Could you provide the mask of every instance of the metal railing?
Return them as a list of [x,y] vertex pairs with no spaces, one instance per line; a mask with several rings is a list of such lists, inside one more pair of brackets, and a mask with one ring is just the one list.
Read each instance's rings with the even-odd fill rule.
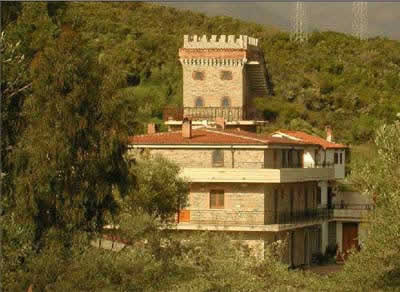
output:
[[234,168],[259,168],[274,169],[301,168],[330,168],[334,165],[330,164],[318,165],[311,164],[307,165],[304,165],[300,163],[294,163],[286,165],[280,165],[276,167],[271,167],[271,163],[272,165],[273,163],[256,162],[236,161],[235,162]]
[[372,204],[356,204],[338,203],[334,203],[336,204],[332,204],[332,208],[335,209],[340,209],[357,210],[372,210],[374,209],[374,205]]
[[190,223],[199,224],[227,225],[264,225],[264,211],[254,211],[236,210],[214,209],[197,209],[193,210],[190,210]]
[[276,224],[293,224],[313,222],[323,221],[332,218],[334,212],[330,209],[324,208],[315,208],[313,209],[308,209],[296,211],[279,212],[276,216]]
[[314,222],[318,222],[332,218],[333,214],[333,210],[324,208],[314,209],[310,209],[288,212],[276,212],[272,210],[260,211],[224,210],[226,209],[198,209],[188,210],[190,213],[190,219],[187,223],[197,224],[226,225],[258,225],[281,224],[297,224]]
[[210,120],[214,120],[218,117],[222,117],[227,121],[236,121],[243,120],[244,116],[242,107],[184,107],[184,116],[192,119],[193,120],[203,120],[205,119]]
[[165,121],[170,120],[181,120],[185,117],[191,118],[193,120],[209,120],[213,121],[218,117],[223,117],[227,121],[254,120],[263,120],[263,116],[262,113],[256,110],[250,110],[246,111],[246,109],[242,107],[177,107],[169,106],[164,108],[163,113],[163,118]]

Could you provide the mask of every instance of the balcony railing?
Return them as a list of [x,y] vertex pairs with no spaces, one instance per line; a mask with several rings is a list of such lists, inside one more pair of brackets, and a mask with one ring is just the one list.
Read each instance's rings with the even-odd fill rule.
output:
[[298,224],[314,222],[318,222],[332,218],[332,210],[326,209],[311,209],[289,212],[285,212],[263,211],[247,211],[235,210],[213,209],[195,209],[193,210],[187,210],[184,212],[188,212],[188,220],[181,222],[195,224],[205,224],[227,226],[232,225],[259,225],[282,224]]
[[332,204],[332,208],[335,209],[339,209],[356,210],[372,210],[374,209],[374,205],[372,204],[354,204],[338,203],[334,203],[336,204]]
[[325,208],[319,208],[317,209],[309,209],[297,211],[289,212],[281,212],[277,214],[275,218],[277,224],[295,224],[321,221],[330,219],[333,215],[333,211],[329,209]]
[[246,109],[242,107],[170,107],[172,106],[164,108],[163,117],[164,121],[171,120],[181,120],[185,117],[191,118],[193,120],[209,120],[213,121],[218,117],[222,117],[228,122],[232,121],[253,120],[263,120],[263,116],[259,111],[253,110],[248,110],[246,113]]

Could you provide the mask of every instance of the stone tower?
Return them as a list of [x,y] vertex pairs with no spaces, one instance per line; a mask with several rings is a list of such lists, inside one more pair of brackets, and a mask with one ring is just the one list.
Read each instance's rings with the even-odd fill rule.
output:
[[196,35],[192,36],[185,35],[183,48],[179,49],[179,56],[183,69],[183,116],[188,117],[195,121],[206,121],[209,125],[214,123],[216,118],[224,118],[229,127],[229,123],[250,125],[252,120],[254,125],[257,119],[252,102],[254,98],[267,96],[267,87],[265,65],[262,51],[258,46],[258,39],[246,36],[223,35],[219,36],[213,35],[209,38],[205,35],[200,38]]

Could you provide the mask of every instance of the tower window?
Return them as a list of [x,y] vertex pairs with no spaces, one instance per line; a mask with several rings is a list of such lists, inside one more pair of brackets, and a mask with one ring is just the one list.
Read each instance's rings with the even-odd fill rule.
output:
[[219,149],[217,149],[212,152],[212,163],[213,167],[224,167],[224,154],[223,150]]
[[231,105],[230,98],[228,97],[223,97],[221,101],[221,106],[224,107],[230,107]]
[[221,76],[221,80],[232,80],[232,72],[230,71],[221,71],[220,78]]
[[194,71],[192,74],[193,79],[196,80],[204,80],[205,75],[204,72],[198,71]]
[[202,97],[196,97],[195,102],[195,106],[198,107],[203,107],[204,105],[204,101]]

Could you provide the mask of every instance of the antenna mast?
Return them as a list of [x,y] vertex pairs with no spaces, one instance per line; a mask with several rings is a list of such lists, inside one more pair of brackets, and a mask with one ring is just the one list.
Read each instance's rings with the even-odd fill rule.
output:
[[307,41],[308,38],[307,29],[306,11],[304,2],[298,2],[300,1],[296,2],[295,3],[295,7],[294,16],[292,20],[291,30],[291,34],[290,36],[292,41],[301,41],[299,42]]
[[352,28],[353,36],[361,40],[365,40],[368,36],[368,19],[367,6],[367,2],[353,2],[352,13],[353,11],[353,21]]

